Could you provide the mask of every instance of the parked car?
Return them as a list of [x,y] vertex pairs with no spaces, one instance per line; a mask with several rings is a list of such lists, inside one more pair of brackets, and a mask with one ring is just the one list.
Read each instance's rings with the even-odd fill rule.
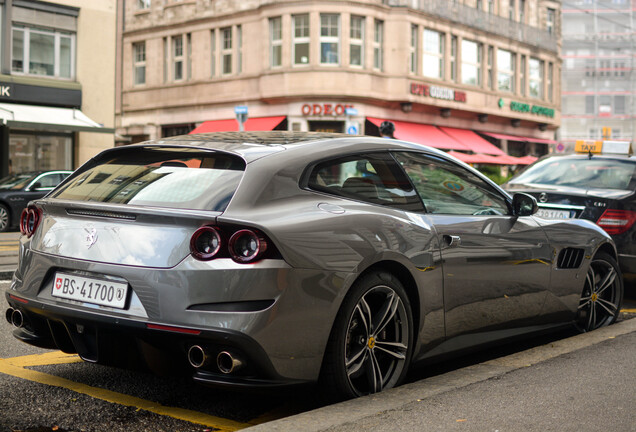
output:
[[21,212],[26,206],[29,201],[43,197],[62,181],[72,173],[72,171],[47,171],[29,172],[11,175],[7,177],[0,179],[0,233],[13,228],[17,229]]
[[180,136],[106,150],[79,169],[46,198],[33,201],[23,215],[20,263],[6,295],[14,336],[29,344],[79,354],[85,361],[130,367],[135,360],[154,368],[160,363],[188,371],[196,382],[220,386],[261,387],[319,381],[322,390],[336,397],[353,397],[377,392],[400,384],[411,364],[512,337],[575,325],[584,332],[615,322],[624,292],[614,244],[605,231],[587,220],[552,221],[534,217],[537,200],[526,194],[509,195],[477,171],[442,152],[416,144],[380,138],[293,132],[246,133],[242,132]]
[[619,146],[605,144],[606,152],[599,147],[596,153],[584,151],[574,154],[548,156],[541,159],[508,181],[503,187],[512,193],[519,192],[527,193],[537,198],[539,207],[538,216],[550,219],[586,219],[597,223],[614,239],[618,252],[618,262],[626,281],[636,282],[636,177],[636,157],[630,155],[630,143],[626,142]]

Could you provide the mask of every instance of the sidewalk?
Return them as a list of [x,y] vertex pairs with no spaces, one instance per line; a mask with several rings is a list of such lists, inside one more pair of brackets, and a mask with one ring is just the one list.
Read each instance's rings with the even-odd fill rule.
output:
[[10,280],[17,266],[19,249],[19,242],[20,232],[5,232],[0,234],[0,280]]

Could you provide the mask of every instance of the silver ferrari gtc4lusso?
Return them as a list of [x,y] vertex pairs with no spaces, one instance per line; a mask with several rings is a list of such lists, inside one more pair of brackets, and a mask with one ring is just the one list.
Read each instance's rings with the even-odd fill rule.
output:
[[532,215],[538,210],[535,198],[522,194],[509,195],[475,170],[440,151],[410,143],[373,137],[284,132],[252,133],[240,132],[179,136],[106,150],[86,163],[44,198],[31,202],[21,218],[20,263],[5,297],[9,304],[6,314],[16,338],[33,345],[77,354],[86,361],[119,366],[179,367],[198,382],[219,386],[262,387],[312,382],[340,397],[356,397],[399,385],[411,364],[504,339],[573,325],[586,332],[616,321],[624,290],[611,237],[587,220],[545,220]]

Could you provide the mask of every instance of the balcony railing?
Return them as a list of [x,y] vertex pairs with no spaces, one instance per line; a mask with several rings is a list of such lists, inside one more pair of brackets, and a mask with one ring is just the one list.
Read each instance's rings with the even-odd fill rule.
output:
[[529,26],[471,7],[455,3],[449,0],[382,0],[383,4],[395,7],[410,7],[453,22],[475,28],[480,30],[539,47],[550,51],[557,52],[557,36],[545,30]]

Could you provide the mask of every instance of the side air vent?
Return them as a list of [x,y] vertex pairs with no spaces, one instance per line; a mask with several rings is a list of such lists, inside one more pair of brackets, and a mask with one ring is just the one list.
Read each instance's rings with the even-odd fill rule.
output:
[[67,213],[71,215],[75,215],[97,217],[114,219],[135,220],[136,216],[134,214],[130,214],[117,212],[96,210],[80,209],[66,209]]
[[564,269],[574,269],[578,268],[581,264],[584,256],[584,250],[577,248],[564,248],[560,253],[558,257],[557,264],[557,268]]

